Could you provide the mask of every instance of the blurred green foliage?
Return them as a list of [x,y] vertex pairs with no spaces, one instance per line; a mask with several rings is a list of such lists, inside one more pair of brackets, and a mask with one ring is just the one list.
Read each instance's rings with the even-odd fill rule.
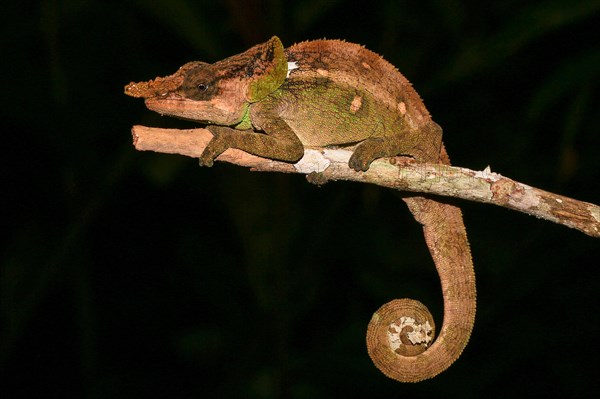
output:
[[333,182],[320,189],[307,184],[301,176],[257,174],[225,164],[201,170],[193,159],[133,151],[129,131],[132,124],[179,128],[191,124],[159,117],[121,93],[124,84],[167,74],[191,59],[217,61],[277,34],[286,44],[314,38],[341,38],[366,45],[396,65],[414,84],[445,133],[445,142],[455,164],[475,169],[491,169],[528,184],[591,202],[599,203],[600,97],[600,1],[555,0],[532,2],[508,1],[492,2],[444,0],[347,2],[342,0],[112,1],[11,2],[3,6],[2,49],[3,90],[1,116],[6,150],[2,159],[3,205],[0,283],[0,364],[2,397],[25,398],[56,395],[91,398],[177,397],[312,398],[359,396],[442,395],[446,397],[579,397],[598,393],[594,354],[598,353],[598,299],[600,246],[597,239],[516,212],[462,201],[478,275],[479,309],[473,338],[460,360],[438,378],[418,384],[403,385],[384,378],[371,364],[363,344],[369,316],[383,303],[398,296],[419,299],[433,309],[440,326],[442,309],[439,283],[419,229],[395,193],[375,187]]

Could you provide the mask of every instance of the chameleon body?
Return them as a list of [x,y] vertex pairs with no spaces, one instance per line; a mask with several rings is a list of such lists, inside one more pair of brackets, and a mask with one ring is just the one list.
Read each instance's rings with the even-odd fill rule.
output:
[[[337,40],[322,40],[302,42],[285,49],[276,36],[267,42],[254,46],[245,52],[215,63],[191,62],[181,67],[175,74],[145,82],[131,83],[125,87],[125,94],[144,98],[148,108],[159,113],[205,123],[213,136],[200,158],[200,165],[211,166],[215,158],[228,148],[235,148],[266,158],[295,162],[302,158],[305,147],[356,145],[348,165],[358,173],[367,170],[374,159],[402,155],[411,156],[418,162],[450,164],[441,140],[442,130],[432,119],[419,96],[405,77],[393,66],[378,55],[359,45]],[[412,195],[404,199],[415,218],[423,226],[425,239],[440,277],[444,301],[444,318],[442,328],[432,345],[433,320],[424,305],[412,300],[396,300],[385,305],[373,315],[367,334],[368,352],[377,367],[388,377],[405,382],[414,382],[433,377],[447,368],[459,357],[470,337],[475,317],[475,280],[468,242],[460,209],[435,199]]]

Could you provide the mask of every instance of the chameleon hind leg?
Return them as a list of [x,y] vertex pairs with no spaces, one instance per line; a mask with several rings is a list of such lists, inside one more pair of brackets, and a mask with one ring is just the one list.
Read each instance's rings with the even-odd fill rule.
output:
[[402,130],[398,131],[393,134],[379,137],[371,137],[361,142],[356,148],[349,161],[349,167],[357,171],[367,171],[370,165],[375,159],[400,155],[408,155],[413,157],[420,162],[436,162],[439,158],[442,142],[442,128],[432,121],[430,123],[422,127],[418,131],[406,130]]

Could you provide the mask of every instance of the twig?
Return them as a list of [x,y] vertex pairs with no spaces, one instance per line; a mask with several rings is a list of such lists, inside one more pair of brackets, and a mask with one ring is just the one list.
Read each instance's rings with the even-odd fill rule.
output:
[[[306,149],[304,157],[296,164],[276,161],[255,156],[236,149],[229,149],[219,156],[217,160],[251,168],[255,171],[271,172],[302,173],[321,172],[323,180],[346,180],[370,183],[403,191],[418,192],[458,198],[501,206],[531,215],[573,228],[593,237],[600,237],[600,206],[544,191],[515,181],[490,171],[489,167],[482,171],[474,171],[464,168],[433,164],[418,164],[403,157],[375,160],[367,172],[356,172],[347,166],[352,150],[346,149],[320,149]],[[152,128],[141,126],[134,126],[132,130],[134,146],[137,150],[179,154],[198,158],[213,135],[207,130],[201,128],[187,130]]]

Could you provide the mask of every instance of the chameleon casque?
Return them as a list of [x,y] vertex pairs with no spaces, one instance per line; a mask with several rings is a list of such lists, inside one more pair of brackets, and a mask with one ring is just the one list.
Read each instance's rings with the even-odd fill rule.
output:
[[[348,166],[359,173],[368,170],[372,160],[401,155],[413,157],[416,162],[449,164],[449,158],[441,141],[442,130],[431,118],[422,101],[407,79],[393,66],[378,55],[359,45],[337,40],[321,40],[301,42],[285,49],[277,36],[267,42],[257,45],[242,53],[212,64],[201,62],[189,62],[172,75],[125,86],[125,94],[144,98],[148,108],[159,113],[206,124],[213,137],[200,157],[200,165],[211,166],[215,158],[228,148],[236,148],[261,157],[291,162],[301,160],[305,147],[356,145]],[[469,246],[460,209],[433,198],[414,195],[403,198],[415,218],[423,227],[425,239],[440,277],[444,303],[443,325],[435,341],[433,317],[421,302],[408,299],[394,300],[382,306],[373,316],[367,331],[367,350],[375,365],[388,377],[405,382],[414,382],[434,377],[447,368],[458,358],[468,342],[474,322],[476,302],[475,279]]]

